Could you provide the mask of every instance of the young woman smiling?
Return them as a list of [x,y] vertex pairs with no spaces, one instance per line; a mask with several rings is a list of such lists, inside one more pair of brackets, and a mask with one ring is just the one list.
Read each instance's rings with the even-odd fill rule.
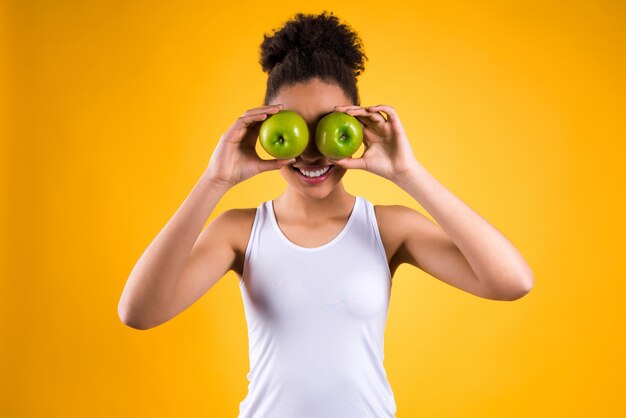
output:
[[[442,281],[479,297],[497,300],[516,300],[533,287],[533,273],[516,248],[493,226],[443,186],[416,159],[397,111],[390,105],[361,106],[356,83],[366,58],[357,34],[331,14],[298,15],[261,42],[261,66],[268,74],[265,105],[245,111],[220,138],[206,169],[185,201],[140,257],[125,286],[118,308],[121,321],[134,328],[147,330],[171,319],[194,303],[231,269],[238,275],[248,327],[250,362],[248,393],[240,405],[240,417],[395,417],[396,403],[383,366],[383,338],[393,274],[403,262],[416,267]],[[283,108],[300,113],[313,134],[318,121],[329,112],[345,112],[358,118],[363,125],[365,150],[361,157],[332,161],[320,153],[312,139],[303,153],[293,160],[262,160],[254,150],[261,122]],[[223,195],[232,187],[258,173],[278,169],[288,184],[282,194],[253,208],[230,209],[218,215],[203,231],[202,227]],[[399,205],[376,205],[345,190],[342,179],[348,169],[366,170],[402,188],[432,215],[438,225],[415,210]]]

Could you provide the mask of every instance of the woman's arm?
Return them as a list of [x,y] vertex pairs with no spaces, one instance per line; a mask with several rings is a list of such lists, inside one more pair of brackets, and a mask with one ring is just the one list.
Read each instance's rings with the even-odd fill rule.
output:
[[281,105],[253,108],[243,113],[221,137],[211,157],[208,167],[178,210],[145,250],[132,270],[122,293],[118,306],[118,315],[125,324],[138,329],[146,329],[163,322],[179,312],[199,297],[200,292],[207,288],[229,269],[235,255],[230,240],[224,231],[233,216],[219,216],[206,229],[199,241],[198,237],[204,224],[223,195],[233,186],[259,173],[282,168],[294,160],[264,160],[256,153],[255,146],[261,122],[281,109]]
[[[455,251],[460,251],[475,274],[484,297],[500,300],[512,300],[517,299],[528,293],[533,286],[534,280],[532,271],[518,250],[503,234],[446,188],[420,164],[416,162],[411,170],[405,171],[393,181],[408,193],[429,212],[445,233],[456,247],[454,251],[446,250],[454,245],[438,245],[443,249],[440,254],[451,254],[449,262],[442,258],[439,266],[433,266],[434,261],[429,262],[433,269],[444,272],[446,268],[461,270],[461,262],[451,262],[457,260]],[[409,234],[402,245],[412,258],[419,260],[422,256],[418,243],[424,240],[419,236]]]
[[396,110],[389,105],[378,105],[365,108],[358,106],[337,106],[334,111],[342,111],[359,119],[363,123],[365,151],[360,158],[348,158],[332,162],[342,167],[365,170],[389,179],[407,192],[429,212],[442,229],[438,228],[416,211],[404,211],[403,237],[400,254],[404,262],[411,261],[445,281],[475,294],[494,299],[510,300],[519,298],[530,291],[534,282],[532,271],[519,252],[505,236],[447,189],[423,168],[416,158]]
[[228,188],[205,172],[199,180],[178,210],[153,240],[143,253],[132,270],[124,288],[118,306],[118,314],[122,322],[134,328],[145,329],[152,327],[169,308],[187,259],[197,239],[204,224]]

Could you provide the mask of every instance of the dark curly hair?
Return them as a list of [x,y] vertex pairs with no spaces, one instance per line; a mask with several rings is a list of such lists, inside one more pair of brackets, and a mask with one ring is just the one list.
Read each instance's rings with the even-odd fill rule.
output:
[[264,72],[268,73],[267,86],[264,102],[265,106],[275,97],[281,87],[307,81],[315,77],[327,82],[334,83],[340,86],[356,105],[361,105],[355,78],[364,70],[364,62],[367,58],[362,50],[362,44],[360,38],[347,24],[341,23],[333,13],[324,12],[318,15],[298,13],[279,30],[274,29],[272,35],[265,34],[260,49],[260,63]]

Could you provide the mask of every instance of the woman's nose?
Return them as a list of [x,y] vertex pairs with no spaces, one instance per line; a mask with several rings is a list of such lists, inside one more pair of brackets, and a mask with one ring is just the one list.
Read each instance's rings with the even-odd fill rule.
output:
[[315,137],[315,125],[309,125],[309,140],[307,146],[301,155],[303,158],[314,159],[318,159],[323,156],[316,146]]

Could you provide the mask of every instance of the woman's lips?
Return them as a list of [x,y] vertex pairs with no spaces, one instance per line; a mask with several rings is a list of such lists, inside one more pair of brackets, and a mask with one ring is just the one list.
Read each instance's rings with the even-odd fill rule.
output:
[[318,177],[308,177],[301,173],[298,167],[292,166],[292,168],[297,174],[300,179],[304,182],[308,184],[319,184],[326,180],[330,175],[332,171],[334,166],[330,165],[331,166],[313,167],[306,167],[306,169],[311,170],[322,169],[326,167],[330,167],[326,173]]

